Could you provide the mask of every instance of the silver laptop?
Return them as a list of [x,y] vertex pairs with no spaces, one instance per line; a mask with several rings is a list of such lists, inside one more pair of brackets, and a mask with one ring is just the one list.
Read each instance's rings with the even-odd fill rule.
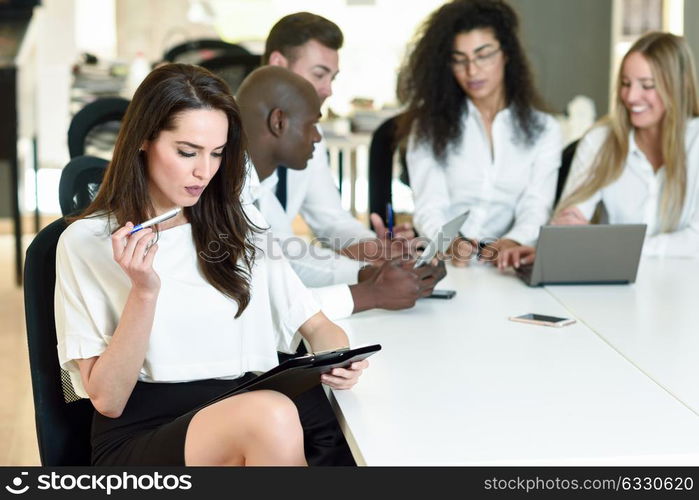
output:
[[646,224],[615,224],[607,225],[541,226],[534,265],[523,266],[516,270],[518,276],[531,287],[547,284],[622,284],[635,282],[646,230]]

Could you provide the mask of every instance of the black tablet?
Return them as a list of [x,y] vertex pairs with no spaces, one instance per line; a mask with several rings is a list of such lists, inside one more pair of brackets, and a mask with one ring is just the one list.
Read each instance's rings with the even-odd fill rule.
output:
[[351,349],[346,348],[329,352],[313,353],[289,359],[270,370],[260,375],[236,388],[221,395],[209,402],[205,406],[239,393],[256,390],[273,390],[283,393],[291,399],[310,389],[316,385],[320,384],[320,375],[328,372],[337,367],[345,367],[354,362],[365,359],[381,349],[381,345],[375,344]]

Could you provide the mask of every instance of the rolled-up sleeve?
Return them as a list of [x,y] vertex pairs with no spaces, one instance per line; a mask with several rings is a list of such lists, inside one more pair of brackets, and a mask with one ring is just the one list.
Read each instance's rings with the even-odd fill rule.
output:
[[58,357],[61,368],[68,371],[76,393],[82,397],[88,397],[81,380],[77,359],[85,359],[101,355],[107,348],[113,330],[109,330],[106,300],[103,300],[103,292],[88,279],[89,271],[86,266],[77,256],[78,252],[70,252],[65,238],[61,238],[58,243],[56,257],[56,283],[54,297],[54,306]]

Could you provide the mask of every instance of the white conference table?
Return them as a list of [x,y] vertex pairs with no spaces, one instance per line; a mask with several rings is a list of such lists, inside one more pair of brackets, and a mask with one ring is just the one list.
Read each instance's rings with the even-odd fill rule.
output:
[[[347,331],[353,345],[380,343],[384,350],[374,355],[359,384],[350,391],[332,391],[330,397],[356,460],[364,465],[699,465],[699,418],[686,401],[697,401],[698,390],[689,387],[697,378],[688,367],[692,354],[698,353],[696,340],[688,340],[689,330],[684,331],[683,362],[687,367],[677,372],[659,360],[658,377],[667,373],[667,385],[652,379],[653,369],[638,368],[654,356],[653,352],[640,355],[627,334],[619,334],[619,352],[594,329],[612,332],[617,327],[607,319],[621,317],[619,326],[631,330],[645,321],[643,305],[630,311],[604,312],[609,301],[581,288],[528,288],[512,275],[503,275],[489,266],[476,265],[463,269],[449,268],[449,274],[438,288],[452,288],[459,291],[453,300],[423,299],[413,309],[399,312],[370,311],[339,322]],[[581,311],[576,324],[559,329],[512,322],[507,317],[530,312],[569,317],[576,306]],[[642,269],[638,283],[626,290],[652,290],[652,283],[640,287],[640,281],[655,279],[655,271]],[[622,286],[612,288],[594,287],[612,295],[616,289],[623,298]],[[655,332],[646,343],[654,346],[660,333]],[[672,349],[654,351],[659,358]],[[663,290],[658,290],[654,301],[662,300]],[[688,307],[689,297],[685,297],[680,307]],[[566,293],[574,296],[568,308]],[[621,321],[635,315],[634,323]],[[674,396],[683,391],[682,401]],[[628,298],[635,305],[640,299]],[[620,299],[620,307],[629,307]]]
[[550,293],[600,337],[639,369],[698,414],[699,410],[699,314],[699,259],[667,259],[643,258],[635,284],[627,286],[567,286],[547,287]]

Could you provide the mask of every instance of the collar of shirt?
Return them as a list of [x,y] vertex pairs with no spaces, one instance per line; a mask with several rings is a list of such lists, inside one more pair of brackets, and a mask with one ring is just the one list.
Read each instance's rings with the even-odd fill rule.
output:
[[[635,130],[632,128],[629,133],[628,144],[628,164],[632,171],[648,182],[655,183],[659,182],[664,175],[665,169],[661,168],[656,172],[653,169],[645,154],[640,148],[635,140]],[[658,189],[656,185],[654,189]]]
[[629,154],[645,156],[638,146],[635,140],[635,129],[631,128],[629,132],[628,145],[629,150]]
[[278,179],[277,170],[275,170],[270,176],[260,182],[261,188],[269,191],[273,193],[275,192],[278,183]]
[[253,164],[250,159],[246,159],[246,171],[247,169],[245,185],[242,196],[243,203],[254,204],[261,198],[265,191],[274,192],[278,179],[276,170],[267,178],[262,181],[261,182]]
[[[467,116],[464,118],[467,120],[471,117],[478,122],[482,128],[484,127],[483,120],[481,113],[479,110],[470,98],[466,98],[467,104]],[[501,120],[509,120],[511,116],[511,110],[509,106],[497,112],[493,120],[493,124]]]
[[[659,198],[664,180],[664,175],[665,169],[661,168],[655,173],[644,152],[640,148],[635,140],[635,131],[633,128],[629,131],[627,165],[630,171],[638,177],[645,185],[647,190],[646,195],[646,201],[643,208],[642,221],[647,224],[647,235],[653,235],[658,232],[660,213],[660,207]],[[637,193],[633,196],[637,196],[641,193]]]

